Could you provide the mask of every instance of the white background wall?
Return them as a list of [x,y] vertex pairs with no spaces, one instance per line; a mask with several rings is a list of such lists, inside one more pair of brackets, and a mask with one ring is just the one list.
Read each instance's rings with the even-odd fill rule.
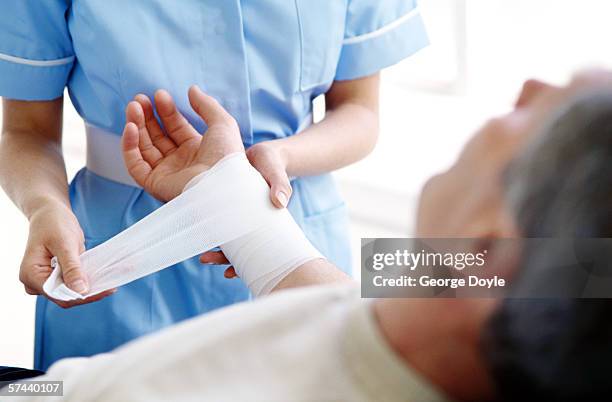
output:
[[[378,147],[368,159],[336,173],[351,213],[355,258],[359,258],[359,237],[374,237],[410,235],[417,196],[425,178],[449,165],[473,130],[480,125],[485,117],[509,109],[524,79],[534,77],[559,82],[566,80],[573,70],[587,65],[612,66],[612,53],[610,49],[612,4],[602,0],[583,0],[579,2],[566,0],[421,0],[432,42],[432,46],[384,73],[382,92],[382,133]],[[26,295],[18,281],[18,269],[27,236],[27,222],[1,191],[0,194],[0,365],[31,366],[32,359],[34,298]],[[69,173],[73,174],[84,162],[83,128],[78,117],[67,101],[65,124],[65,150]]]

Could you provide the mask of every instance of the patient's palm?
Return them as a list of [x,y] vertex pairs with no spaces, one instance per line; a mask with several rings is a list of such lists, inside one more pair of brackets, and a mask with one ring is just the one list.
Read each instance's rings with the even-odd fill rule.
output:
[[208,129],[203,136],[178,112],[170,96],[165,92],[160,95],[156,94],[157,109],[168,113],[159,113],[165,133],[154,116],[152,105],[147,97],[140,95],[128,106],[127,115],[128,123],[124,132],[124,158],[130,174],[148,192],[158,199],[168,201],[180,194],[187,183],[194,177],[212,166],[223,157],[232,153],[244,151],[238,126],[234,120],[216,101],[199,90],[192,88],[189,94],[192,106],[208,124]]
[[202,138],[199,134],[198,136],[185,142],[169,153],[161,158],[146,177],[143,184],[143,188],[149,193],[155,197],[163,201],[169,201],[181,193],[183,189],[190,179],[207,169],[207,167],[198,160],[198,155]]
[[204,135],[200,135],[192,126],[188,127],[196,134],[191,138],[185,141],[173,151],[164,156],[153,169],[145,181],[144,189],[160,200],[167,201],[181,193],[185,186],[192,178],[213,166],[217,162],[224,157],[232,153],[244,151],[239,132],[238,127],[234,125],[226,126],[211,126]]

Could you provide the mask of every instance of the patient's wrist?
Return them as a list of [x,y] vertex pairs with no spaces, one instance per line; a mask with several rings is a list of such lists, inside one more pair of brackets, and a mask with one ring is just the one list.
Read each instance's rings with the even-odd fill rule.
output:
[[[183,192],[207,187],[205,181],[228,168],[232,173],[224,173],[224,180],[228,182],[225,191],[237,186],[241,189],[233,195],[235,203],[234,208],[239,208],[226,215],[231,221],[242,215],[241,222],[254,219],[259,222],[253,230],[231,241],[221,244],[221,249],[232,264],[239,276],[256,296],[269,293],[291,272],[300,266],[310,261],[322,258],[320,254],[308,240],[287,210],[277,210],[269,201],[267,184],[262,177],[247,160],[246,155],[237,152],[225,156],[210,168],[194,177],[185,185]],[[231,224],[226,220],[225,225],[238,225],[237,221]],[[229,198],[223,206],[228,208]]]
[[198,166],[194,168],[190,168],[190,170],[186,175],[186,184],[183,185],[181,193],[183,193],[189,189],[193,187],[198,183],[199,183],[206,173],[208,172],[219,163],[221,163],[225,157],[216,164],[212,166],[202,165],[204,164]]
[[[224,173],[224,180],[228,182],[225,191],[233,187],[240,188],[231,195],[226,193],[225,197],[235,197],[227,200],[223,205],[227,210],[225,225],[234,226],[244,225],[247,220],[260,222],[242,236],[221,244],[221,249],[232,264],[239,276],[256,296],[269,293],[288,275],[297,268],[310,261],[323,258],[309,241],[286,209],[276,209],[269,201],[267,184],[261,176],[244,157],[240,158],[237,152],[226,156],[209,169],[192,178],[185,186],[184,193],[192,188],[196,191],[208,190],[207,180],[228,168],[234,173]],[[229,214],[231,200],[235,201],[234,210]]]

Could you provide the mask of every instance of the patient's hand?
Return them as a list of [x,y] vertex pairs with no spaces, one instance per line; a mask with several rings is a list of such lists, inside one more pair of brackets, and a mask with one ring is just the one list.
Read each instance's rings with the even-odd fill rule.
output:
[[237,152],[245,152],[237,124],[216,100],[202,92],[196,85],[189,89],[189,100],[192,107],[206,123],[209,129],[201,136],[177,109],[170,94],[166,91],[160,90],[155,93],[155,105],[163,125],[163,130],[153,112],[153,105],[146,95],[137,95],[134,100],[128,104],[126,111],[127,120],[122,139],[124,161],[130,174],[139,185],[159,200],[168,201],[180,194],[189,180],[208,169],[225,156]]

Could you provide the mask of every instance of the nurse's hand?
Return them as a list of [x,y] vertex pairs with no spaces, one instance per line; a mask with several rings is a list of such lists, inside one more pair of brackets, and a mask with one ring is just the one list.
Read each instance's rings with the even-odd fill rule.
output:
[[259,171],[270,187],[270,198],[274,206],[278,208],[286,208],[292,193],[292,189],[290,183],[286,170],[287,166],[287,158],[282,149],[276,141],[266,141],[254,145],[247,149],[246,153],[249,160],[253,167]]
[[225,156],[237,152],[245,152],[237,123],[215,99],[202,92],[196,85],[189,89],[189,100],[193,109],[206,122],[208,129],[203,137],[185,118],[178,110],[170,94],[162,89],[155,93],[155,106],[160,117],[163,127],[159,125],[153,111],[153,105],[146,95],[137,95],[134,100],[128,104],[126,111],[127,123],[125,127],[122,140],[124,161],[129,172],[136,182],[152,195],[162,201],[168,201],[179,195],[191,179],[209,168]]
[[[227,258],[222,251],[208,251],[200,256],[200,263],[208,265],[226,265],[231,264]],[[224,278],[230,279],[239,278],[233,266],[230,266],[224,270]]]
[[[19,278],[23,284],[27,293],[33,295],[44,295],[43,285],[52,272],[50,261],[53,256],[57,256],[63,271],[62,275],[67,286],[80,293],[86,293],[88,289],[87,277],[81,270],[79,255],[85,251],[83,232],[71,209],[62,203],[48,202],[31,216],[30,220],[29,235],[25,253],[20,269]],[[67,308],[82,304],[94,302],[115,292],[111,290],[84,300],[68,302],[48,298],[62,308]]]

